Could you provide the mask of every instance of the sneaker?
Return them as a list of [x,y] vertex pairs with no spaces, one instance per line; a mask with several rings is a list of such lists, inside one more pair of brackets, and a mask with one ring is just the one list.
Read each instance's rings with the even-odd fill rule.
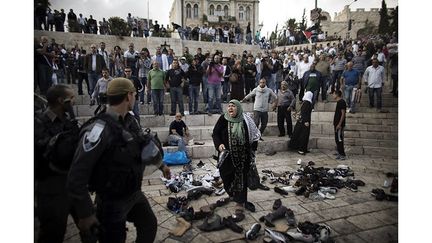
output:
[[251,227],[247,232],[246,230],[245,237],[246,239],[250,240],[254,240],[259,236],[258,234],[261,228],[261,225],[258,223],[256,223],[251,226]]
[[284,190],[278,187],[274,187],[274,191],[282,195],[289,195],[287,194],[289,193]]
[[336,194],[338,190],[337,189],[336,187],[320,187],[320,189],[319,190],[324,193]]
[[319,196],[325,198],[325,199],[329,199],[334,200],[335,198],[336,197],[330,194],[331,193],[325,192],[325,193],[320,190],[319,189],[318,194]]
[[282,207],[282,203],[280,199],[276,199],[273,204],[272,208],[273,210],[277,210],[281,205]]
[[288,242],[288,238],[286,234],[275,231],[268,228],[266,228],[265,231],[266,235],[268,235],[273,241],[274,242],[283,243]]
[[298,153],[301,155],[305,155],[305,152],[299,150]]

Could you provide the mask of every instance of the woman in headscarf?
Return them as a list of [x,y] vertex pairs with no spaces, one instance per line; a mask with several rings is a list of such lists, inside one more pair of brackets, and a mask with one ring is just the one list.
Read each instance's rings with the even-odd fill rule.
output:
[[236,213],[244,211],[244,207],[252,211],[254,207],[252,203],[247,202],[247,177],[250,167],[253,166],[253,153],[257,148],[257,142],[260,136],[259,130],[256,127],[252,119],[248,119],[243,113],[241,103],[237,100],[231,100],[228,105],[227,111],[219,118],[213,130],[213,143],[220,154],[225,149],[229,151],[229,155],[219,167],[220,174],[224,184],[224,188],[233,201],[237,203]]
[[299,154],[304,155],[309,150],[307,150],[309,139],[310,133],[312,105],[313,92],[307,91],[303,97],[303,103],[301,107],[300,116],[296,123],[292,137],[289,143],[289,148],[293,149],[297,149]]

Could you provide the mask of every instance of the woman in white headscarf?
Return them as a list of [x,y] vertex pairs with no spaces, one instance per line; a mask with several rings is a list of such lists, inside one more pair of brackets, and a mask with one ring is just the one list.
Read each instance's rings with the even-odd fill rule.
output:
[[289,142],[289,148],[297,150],[299,154],[304,155],[308,152],[307,148],[309,140],[310,133],[312,105],[313,92],[307,91],[303,97],[303,103],[301,109],[301,113],[299,118],[294,128],[293,134],[291,139]]

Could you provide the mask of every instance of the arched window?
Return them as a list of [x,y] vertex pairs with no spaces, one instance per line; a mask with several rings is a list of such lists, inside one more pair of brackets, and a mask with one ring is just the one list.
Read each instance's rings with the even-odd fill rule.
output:
[[240,21],[244,20],[244,10],[243,6],[240,6],[239,11],[239,19]]
[[249,21],[250,21],[250,11],[251,13],[250,8],[249,6],[247,7],[246,8],[246,20]]
[[210,5],[209,11],[209,15],[211,16],[214,15],[214,5]]
[[186,6],[186,18],[191,18],[191,6],[192,5],[188,4]]
[[225,5],[224,8],[224,15],[227,19],[229,15],[229,10],[227,5]]
[[193,18],[198,18],[198,6],[196,3],[193,8]]

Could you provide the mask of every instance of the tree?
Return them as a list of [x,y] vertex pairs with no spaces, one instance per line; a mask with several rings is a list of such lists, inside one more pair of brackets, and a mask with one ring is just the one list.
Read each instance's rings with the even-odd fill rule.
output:
[[124,19],[123,19],[119,17],[112,17],[108,19],[108,20],[111,32],[112,35],[123,36],[130,36],[131,34],[131,30],[129,26]]
[[386,34],[390,32],[390,28],[388,12],[385,0],[382,0],[382,6],[379,13],[380,15],[380,19],[378,29],[378,33],[381,34]]
[[372,34],[376,34],[377,33],[377,29],[376,25],[372,22],[367,19],[366,19],[365,23],[365,27],[359,30],[358,29],[357,36],[360,37],[365,37]]
[[397,5],[395,9],[391,14],[392,23],[390,25],[390,31],[391,33],[395,33],[396,37],[398,37],[398,7]]
[[284,28],[290,30],[290,32],[291,32],[295,31],[298,27],[298,23],[296,23],[296,19],[292,18],[289,18],[291,19],[287,19],[289,20],[285,22]]
[[302,31],[306,30],[307,26],[306,17],[306,9],[304,9],[302,17],[302,20],[299,26]]

